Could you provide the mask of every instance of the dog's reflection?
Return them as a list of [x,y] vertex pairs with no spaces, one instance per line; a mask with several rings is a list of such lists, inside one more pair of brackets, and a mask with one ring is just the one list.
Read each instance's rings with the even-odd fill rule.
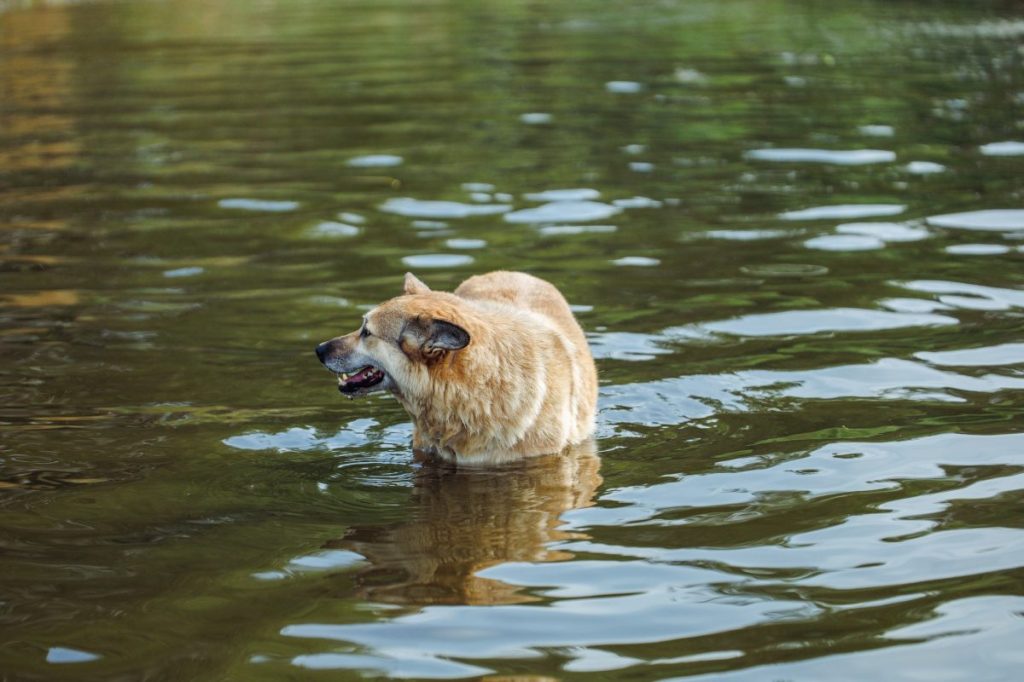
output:
[[569,510],[591,505],[594,494],[601,482],[600,462],[592,439],[557,455],[537,457],[486,470],[454,469],[441,463],[426,461],[417,475],[411,501],[411,520],[391,526],[364,526],[351,528],[342,539],[328,543],[329,547],[349,549],[366,557],[372,565],[357,574],[356,580],[365,598],[375,601],[408,604],[491,604],[527,601],[530,597],[517,593],[517,588],[476,575],[483,569],[498,563],[551,561],[568,558],[569,554],[547,548],[551,542],[580,536],[560,529],[559,515]]

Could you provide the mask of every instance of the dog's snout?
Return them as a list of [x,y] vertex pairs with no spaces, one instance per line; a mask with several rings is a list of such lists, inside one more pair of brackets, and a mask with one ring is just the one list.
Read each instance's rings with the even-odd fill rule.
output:
[[315,352],[318,359],[321,363],[325,363],[327,359],[328,354],[330,350],[330,341],[319,344],[315,349]]
[[315,352],[318,359],[322,364],[327,365],[347,356],[349,351],[344,337],[338,337],[322,343],[316,347]]

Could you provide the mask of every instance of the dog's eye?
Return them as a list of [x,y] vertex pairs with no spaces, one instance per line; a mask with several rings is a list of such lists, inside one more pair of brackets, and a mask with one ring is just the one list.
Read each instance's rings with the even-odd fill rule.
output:
[[366,326],[364,325],[361,330],[360,333],[361,338],[366,338],[370,336],[371,336],[371,334]]

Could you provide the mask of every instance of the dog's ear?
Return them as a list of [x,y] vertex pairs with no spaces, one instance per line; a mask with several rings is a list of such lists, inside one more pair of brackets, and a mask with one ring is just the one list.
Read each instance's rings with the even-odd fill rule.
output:
[[428,349],[450,351],[459,350],[466,347],[470,341],[470,334],[460,326],[444,320],[435,319],[428,325],[429,335],[424,345]]
[[408,321],[401,334],[403,351],[410,352],[405,345],[406,339],[415,352],[428,361],[440,358],[445,352],[460,350],[466,347],[470,341],[470,335],[464,328],[445,320],[433,318],[427,315],[420,315]]
[[430,293],[430,288],[411,273],[407,272],[404,278],[404,293],[408,295]]

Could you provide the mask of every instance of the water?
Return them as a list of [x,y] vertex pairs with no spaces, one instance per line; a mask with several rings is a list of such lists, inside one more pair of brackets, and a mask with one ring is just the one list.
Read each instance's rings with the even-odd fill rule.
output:
[[[1024,662],[1024,401],[1024,211],[1024,13],[1013,3],[743,1],[419,3],[279,2],[0,3],[0,676],[27,680],[416,678],[808,680],[1012,680]],[[590,335],[603,383],[597,440],[568,454],[490,471],[451,471],[412,462],[408,419],[393,400],[344,401],[311,353],[316,342],[354,328],[367,307],[396,293],[410,266],[433,287],[451,289],[470,274],[504,267],[538,273],[563,289]]]

